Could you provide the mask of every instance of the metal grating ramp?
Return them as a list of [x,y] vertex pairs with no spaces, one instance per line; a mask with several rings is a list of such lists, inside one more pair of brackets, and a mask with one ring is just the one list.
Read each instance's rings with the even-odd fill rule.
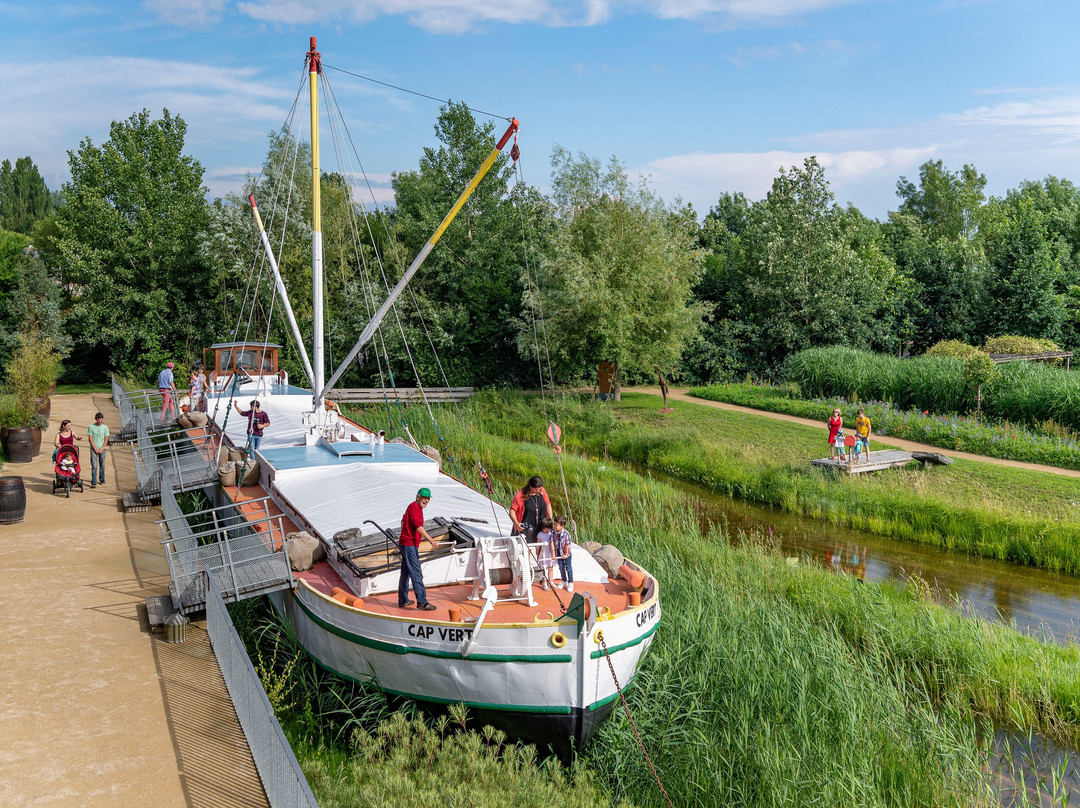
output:
[[282,514],[272,516],[269,512],[269,497],[245,503],[245,507],[261,507],[261,513],[246,517],[232,504],[186,514],[178,506],[170,483],[161,488],[163,519],[158,522],[161,529],[171,578],[170,592],[177,606],[186,613],[203,610],[206,600],[207,576],[211,576],[224,601],[233,602],[296,586],[286,548]]
[[218,482],[216,458],[221,439],[211,425],[188,429],[176,428],[151,434],[142,422],[136,420],[136,439],[132,445],[138,484],[138,494],[144,500],[157,498],[161,494],[166,479],[173,493],[196,490]]

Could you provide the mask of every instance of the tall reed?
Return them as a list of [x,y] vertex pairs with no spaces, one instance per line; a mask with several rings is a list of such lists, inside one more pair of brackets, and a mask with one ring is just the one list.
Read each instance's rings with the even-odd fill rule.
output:
[[[546,419],[538,402],[521,397],[484,395],[473,406],[469,421],[482,424],[469,441],[450,433],[453,445],[475,446],[481,462],[501,480],[541,473],[559,509],[572,505],[581,538],[614,543],[660,579],[663,618],[651,650],[627,696],[638,729],[666,790],[677,806],[910,806],[991,805],[995,802],[982,748],[994,722],[1021,731],[1036,730],[1074,744],[1080,722],[1080,655],[1075,648],[1058,648],[926,602],[921,586],[877,586],[786,561],[763,550],[765,541],[734,549],[721,532],[703,536],[687,494],[595,455],[555,454],[532,437]],[[381,724],[361,719],[348,746],[334,734],[302,733],[301,758],[320,792],[345,795],[335,805],[389,805],[410,795],[438,793],[432,774],[450,769],[454,754],[481,760],[491,778],[477,777],[476,794],[489,796],[490,802],[460,804],[599,804],[624,799],[644,807],[663,804],[625,716],[618,710],[581,759],[588,769],[585,779],[556,792],[533,778],[535,757],[519,780],[535,784],[524,791],[504,787],[512,802],[489,785],[512,772],[488,763],[493,736],[484,745],[469,737],[451,743],[452,755],[442,755],[441,729],[396,718]],[[616,443],[621,433],[611,410],[561,400],[558,420]],[[429,427],[419,423],[414,428],[421,441],[434,439]],[[497,486],[497,495],[506,502],[514,484]],[[649,435],[654,450],[670,448]],[[444,434],[457,430],[444,418]],[[473,771],[472,760],[457,771]]]
[[[787,379],[798,384],[806,396],[842,396],[852,400],[875,400],[889,402],[903,408],[914,408],[936,413],[965,413],[976,409],[976,391],[965,386],[962,360],[950,357],[920,357],[904,359],[842,347],[805,349],[789,358],[784,369]],[[999,365],[997,379],[982,389],[981,409],[988,415],[1031,426],[1050,420],[1074,429],[1080,428],[1080,375],[1038,362],[1013,362]]]

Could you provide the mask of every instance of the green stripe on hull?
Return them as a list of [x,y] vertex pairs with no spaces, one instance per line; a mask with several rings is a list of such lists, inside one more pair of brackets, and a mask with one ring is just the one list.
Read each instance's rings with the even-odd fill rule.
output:
[[[539,714],[571,714],[573,707],[547,707],[527,705],[496,704],[447,699],[395,690],[383,687],[377,683],[374,678],[362,679],[340,672],[316,657],[305,647],[301,645],[302,650],[316,665],[327,672],[344,680],[365,686],[372,686],[389,695],[444,705],[460,703],[470,708]],[[604,706],[619,698],[617,693],[591,704],[585,709],[592,711]]]
[[[651,629],[641,636],[622,644],[611,647],[607,649],[608,654],[616,653],[639,644],[652,635],[659,627],[660,621],[658,620]],[[590,656],[591,659],[596,659],[604,656],[604,650],[600,649],[592,652]]]
[[400,655],[413,654],[439,658],[478,662],[518,662],[541,663],[568,663],[574,661],[571,654],[524,655],[500,654],[471,654],[467,657],[457,652],[433,650],[411,647],[365,637],[333,625],[312,612],[299,598],[294,595],[294,600],[300,608],[312,621],[325,630],[352,643],[377,650]]

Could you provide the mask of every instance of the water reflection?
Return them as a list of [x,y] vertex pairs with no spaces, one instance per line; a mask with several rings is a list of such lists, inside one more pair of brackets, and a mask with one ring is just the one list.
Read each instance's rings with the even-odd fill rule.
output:
[[704,531],[719,525],[732,536],[755,531],[771,532],[778,538],[783,555],[809,561],[842,573],[877,582],[902,581],[915,574],[928,583],[934,598],[944,604],[960,604],[963,610],[988,620],[1006,623],[1025,633],[1063,643],[1076,643],[1080,634],[1080,579],[990,559],[980,559],[860,532],[718,495],[693,485],[653,472],[653,476],[684,492],[694,502]]

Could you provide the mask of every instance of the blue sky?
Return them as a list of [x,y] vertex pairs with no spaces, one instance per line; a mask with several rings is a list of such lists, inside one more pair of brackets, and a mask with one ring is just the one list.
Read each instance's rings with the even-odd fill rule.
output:
[[[1080,48],[1075,41],[1080,5],[1067,2],[823,0],[588,0],[576,3],[553,0],[148,0],[144,2],[1,3],[0,159],[30,155],[53,189],[67,178],[67,152],[86,138],[101,144],[111,123],[146,107],[158,115],[163,107],[188,121],[187,151],[202,162],[212,197],[241,188],[245,173],[259,171],[270,131],[281,126],[297,92],[309,35],[317,36],[325,64],[521,120],[522,173],[527,182],[546,187],[553,144],[600,158],[617,157],[634,176],[643,175],[668,202],[680,197],[704,214],[723,191],[741,191],[758,200],[781,168],[818,154],[838,200],[880,219],[897,206],[895,182],[932,158],[955,170],[970,162],[988,176],[988,192],[999,195],[1020,182],[1053,174],[1080,183]],[[390,172],[415,168],[423,146],[433,145],[438,104],[327,71],[378,199],[388,202]]]

